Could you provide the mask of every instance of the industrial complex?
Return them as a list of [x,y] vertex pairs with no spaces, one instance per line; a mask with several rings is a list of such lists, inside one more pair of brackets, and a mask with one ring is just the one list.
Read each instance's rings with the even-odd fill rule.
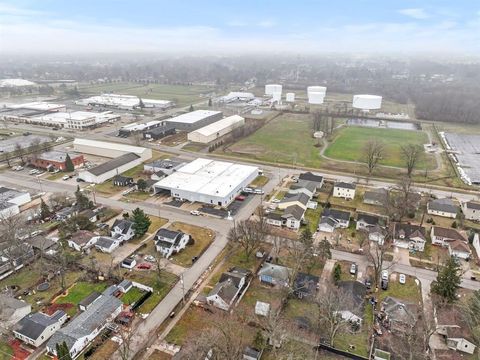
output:
[[175,172],[158,182],[154,185],[155,192],[169,191],[172,197],[182,200],[193,202],[197,202],[225,207],[231,203],[244,187],[248,186],[258,175],[259,171],[257,167],[199,158],[180,168]]

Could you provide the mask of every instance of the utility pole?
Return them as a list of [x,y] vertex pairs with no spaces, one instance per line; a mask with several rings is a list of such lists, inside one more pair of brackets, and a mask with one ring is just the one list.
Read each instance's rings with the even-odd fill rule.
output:
[[180,279],[180,280],[182,287],[182,302],[184,306],[185,304],[185,293],[184,280],[184,276],[182,272]]

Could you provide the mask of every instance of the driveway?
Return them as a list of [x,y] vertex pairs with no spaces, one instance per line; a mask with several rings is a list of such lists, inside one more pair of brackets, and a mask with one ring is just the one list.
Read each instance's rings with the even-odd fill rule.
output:
[[409,255],[409,250],[395,246],[394,248],[393,257],[393,263],[405,265],[410,266]]

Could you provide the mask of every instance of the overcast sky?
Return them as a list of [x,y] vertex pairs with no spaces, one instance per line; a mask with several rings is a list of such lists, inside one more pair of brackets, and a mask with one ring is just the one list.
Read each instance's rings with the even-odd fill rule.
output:
[[434,52],[480,55],[480,1],[476,0],[308,0],[221,0],[156,0],[72,0],[0,1],[0,52],[8,53],[21,52],[66,53],[151,51],[158,52],[186,52],[194,54],[260,52],[320,53],[325,52],[401,52],[405,53]]

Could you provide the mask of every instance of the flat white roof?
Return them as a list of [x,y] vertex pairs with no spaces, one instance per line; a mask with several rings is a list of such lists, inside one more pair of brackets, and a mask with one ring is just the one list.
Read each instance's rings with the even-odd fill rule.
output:
[[66,106],[62,104],[58,104],[43,102],[29,102],[31,103],[11,104],[7,106],[7,107],[11,109],[26,109],[35,110],[46,111],[58,109],[63,108]]
[[31,86],[36,85],[35,83],[28,80],[22,79],[17,79],[1,79],[0,82],[0,87],[12,87],[19,86],[17,87],[26,86]]
[[152,104],[167,105],[172,103],[172,101],[166,100],[147,99],[142,98],[141,98],[144,104]]
[[86,146],[90,146],[102,149],[102,148],[107,149],[117,150],[119,151],[137,153],[135,154],[141,153],[147,149],[143,147],[138,147],[130,145],[110,142],[101,141],[86,139],[79,138],[75,138],[73,144],[74,145]]
[[172,174],[156,183],[155,186],[166,189],[175,190],[175,189],[192,192],[209,196],[221,197],[225,197],[229,195],[233,189],[254,173],[259,171],[257,167],[207,159],[199,158],[178,169]]
[[204,136],[209,136],[216,133],[237,123],[245,121],[244,120],[244,118],[238,115],[233,115],[228,117],[227,117],[211,124],[205,126],[201,128],[194,131],[192,132],[194,133],[198,133]]
[[192,112],[191,112],[174,117],[169,119],[165,119],[165,121],[170,122],[185,123],[192,124],[202,120],[213,115],[219,114],[223,113],[221,111],[203,110],[197,110]]
[[154,120],[146,123],[132,123],[121,127],[121,129],[126,130],[133,131],[137,131],[142,130],[150,126],[152,126],[163,123],[159,120]]

